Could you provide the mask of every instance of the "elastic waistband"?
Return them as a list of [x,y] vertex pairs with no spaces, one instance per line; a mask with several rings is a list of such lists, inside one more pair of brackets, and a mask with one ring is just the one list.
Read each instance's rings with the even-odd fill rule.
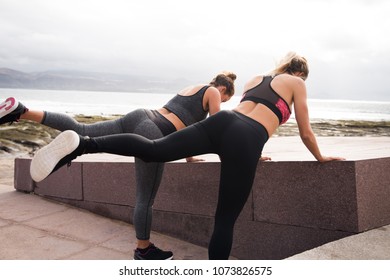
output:
[[153,121],[160,130],[164,136],[168,135],[176,131],[176,130],[175,126],[160,113],[156,110],[145,110],[146,113],[151,121]]
[[259,135],[259,136],[264,137],[265,135],[265,142],[267,142],[269,138],[269,136],[268,132],[264,126],[260,123],[245,115],[241,113],[236,111],[232,111],[236,116],[245,122],[249,125],[252,126]]

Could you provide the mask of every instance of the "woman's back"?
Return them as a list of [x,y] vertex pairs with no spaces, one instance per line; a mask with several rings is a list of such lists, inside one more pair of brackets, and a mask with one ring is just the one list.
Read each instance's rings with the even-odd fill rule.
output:
[[[270,82],[270,88],[275,92],[275,96],[279,97],[280,105],[275,103],[276,109],[274,109],[267,102],[256,101],[254,97],[252,98],[244,97],[243,100],[234,110],[243,114],[259,122],[267,129],[269,136],[271,136],[278,126],[286,121],[290,115],[295,93],[296,94],[302,94],[304,87],[304,81],[298,76],[287,74],[281,74],[274,77]],[[256,76],[245,85],[244,91],[244,95],[257,87],[263,82],[265,76]],[[276,110],[280,112],[275,112]]]

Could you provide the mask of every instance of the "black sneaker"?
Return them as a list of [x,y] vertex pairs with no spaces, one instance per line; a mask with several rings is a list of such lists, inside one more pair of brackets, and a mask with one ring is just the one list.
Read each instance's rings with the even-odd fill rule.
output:
[[79,136],[75,131],[68,130],[61,133],[50,143],[38,151],[32,160],[30,167],[30,172],[32,179],[36,182],[40,182],[52,173],[57,170],[64,165],[69,164],[74,159],[83,154],[87,138]]
[[21,115],[28,111],[28,110],[22,103],[18,102],[15,98],[11,97],[8,97],[4,102],[0,103],[0,125],[7,123],[18,122],[19,120]]
[[173,253],[170,251],[164,251],[158,248],[152,243],[147,248],[143,249],[141,249],[137,248],[134,252],[134,260],[171,260],[173,257]]

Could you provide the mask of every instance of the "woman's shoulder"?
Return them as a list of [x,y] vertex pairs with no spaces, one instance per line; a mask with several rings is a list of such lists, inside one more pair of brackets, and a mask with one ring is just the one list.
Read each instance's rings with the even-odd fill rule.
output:
[[305,81],[300,77],[294,75],[283,73],[284,74],[280,74],[274,77],[273,82],[274,86],[276,82],[276,84],[283,84],[287,86],[291,87],[295,89],[300,88],[305,88]]
[[244,88],[244,92],[245,92],[254,87],[258,85],[263,79],[265,75],[258,75],[256,76],[255,76],[250,79],[245,83]]
[[303,82],[302,78],[299,77],[291,74],[285,73],[281,73],[283,74],[279,74],[275,76],[274,75],[274,79],[281,79],[289,81],[298,82]]
[[179,95],[186,96],[190,96],[195,94],[196,93],[205,86],[207,85],[203,84],[200,84],[198,85],[192,85],[185,88],[181,90],[178,94]]
[[205,96],[206,100],[211,99],[213,97],[219,97],[220,99],[220,93],[218,89],[216,87],[208,85],[204,85],[207,86],[208,86],[204,93],[204,98]]

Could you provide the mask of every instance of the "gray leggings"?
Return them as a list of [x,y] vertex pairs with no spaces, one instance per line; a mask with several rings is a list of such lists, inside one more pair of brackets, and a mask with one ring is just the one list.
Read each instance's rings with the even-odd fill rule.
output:
[[[81,135],[94,137],[125,133],[132,133],[140,135],[152,140],[160,138],[164,136],[160,129],[156,125],[148,116],[146,109],[138,109],[116,120],[104,121],[91,124],[83,124],[79,123],[71,117],[65,114],[49,112],[45,112],[45,117],[42,124],[61,131],[72,130]],[[136,181],[136,203],[133,220],[137,239],[144,240],[148,240],[150,236],[152,217],[152,208],[157,191],[160,184],[164,167],[164,163],[159,163],[151,162],[147,163],[135,157]]]

